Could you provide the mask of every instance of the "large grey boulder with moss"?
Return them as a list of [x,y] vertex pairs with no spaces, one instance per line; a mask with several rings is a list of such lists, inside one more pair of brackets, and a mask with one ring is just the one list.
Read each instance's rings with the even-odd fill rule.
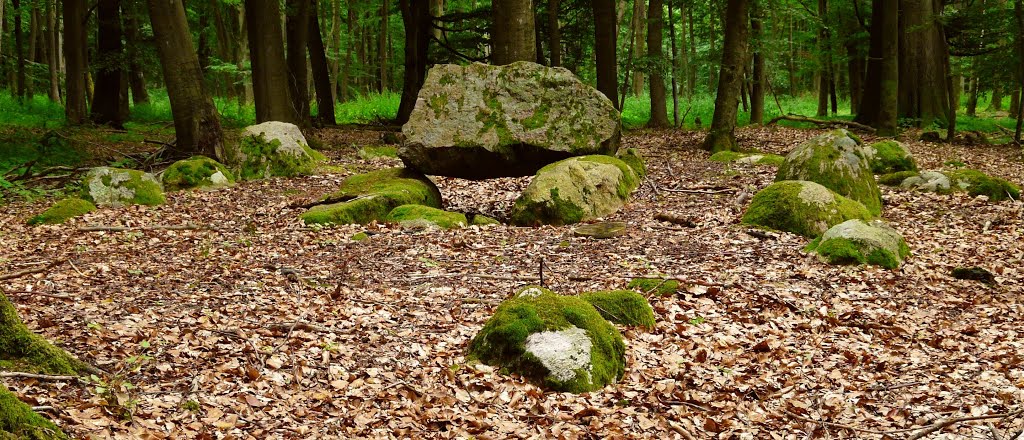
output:
[[429,71],[409,120],[402,128],[405,141],[397,154],[407,166],[427,174],[473,179],[531,175],[543,166],[569,157],[594,154],[612,154],[618,149],[621,127],[620,116],[613,103],[601,93],[582,82],[567,69],[542,66],[528,61],[501,66],[483,64],[435,66]]
[[546,166],[538,171],[528,187],[515,202],[511,212],[511,223],[521,226],[560,225],[571,224],[606,216],[617,212],[627,201],[632,191],[636,189],[640,181],[632,167],[617,158],[601,155],[591,155],[566,159]]
[[468,358],[472,361],[477,361],[500,368],[502,372],[516,373],[534,383],[553,390],[577,393],[595,391],[619,380],[624,375],[625,357],[625,346],[620,332],[604,318],[594,306],[579,297],[559,295],[542,287],[530,286],[521,289],[510,299],[503,302],[470,343]]
[[854,200],[846,198],[819,184],[807,181],[782,181],[773,184],[760,191],[753,197],[749,206],[742,219],[742,223],[782,231],[790,232],[811,238],[819,236],[831,227],[850,219],[872,219],[872,215],[864,205]]
[[854,219],[835,225],[808,246],[808,250],[814,251],[822,260],[832,264],[867,264],[876,265],[891,269],[896,269],[909,254],[909,248],[901,234],[880,220],[866,221]]
[[881,195],[871,169],[867,154],[860,139],[843,129],[837,129],[811,139],[795,148],[785,159],[776,175],[776,182],[801,180],[815,182],[843,196],[860,202],[874,215],[880,215],[882,206]]
[[323,197],[318,204],[300,216],[306,224],[364,224],[374,221],[383,221],[396,207],[412,204],[440,208],[442,199],[438,188],[426,176],[405,168],[389,168],[368,173],[350,176],[344,180],[338,190]]
[[324,160],[323,155],[311,149],[298,126],[285,122],[269,121],[260,124],[247,127],[243,130],[239,144],[235,145],[231,144],[226,145],[225,152],[227,165],[233,170],[238,178],[245,180],[260,179],[277,176],[288,177],[310,173],[314,170],[316,163]]
[[167,192],[194,188],[202,188],[211,189],[229,186],[234,183],[234,175],[226,166],[213,159],[203,156],[194,156],[187,159],[180,160],[174,163],[161,174],[161,180]]
[[90,170],[83,179],[82,198],[91,202],[98,206],[109,207],[121,207],[136,204],[153,206],[163,204],[166,200],[161,182],[154,175],[137,170],[106,167],[98,167]]
[[917,171],[918,167],[914,158],[910,151],[901,143],[895,140],[889,139],[879,141],[864,147],[863,151],[865,152],[873,174],[888,174],[897,172],[912,171]]

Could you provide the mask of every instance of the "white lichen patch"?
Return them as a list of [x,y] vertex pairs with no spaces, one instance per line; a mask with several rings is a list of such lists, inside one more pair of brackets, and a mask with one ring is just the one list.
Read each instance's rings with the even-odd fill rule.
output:
[[750,165],[755,164],[763,158],[764,158],[764,155],[758,154],[753,154],[737,159],[735,162],[738,164],[743,164]]
[[941,172],[933,171],[925,171],[919,175],[909,177],[903,180],[900,186],[903,188],[909,188],[931,192],[940,192],[949,190],[951,186],[950,178]]
[[518,293],[517,297],[524,298],[535,298],[540,296],[545,293],[543,289],[536,287],[529,287],[524,289]]
[[133,173],[139,174],[138,180],[155,184],[159,188],[163,186],[153,175],[133,170],[124,170],[107,167],[97,167],[89,171],[85,178],[85,185],[87,189],[89,198],[98,206],[120,207],[133,204],[137,193],[133,180]]
[[571,327],[563,330],[535,333],[529,336],[525,343],[525,351],[536,357],[549,372],[550,376],[559,381],[563,382],[575,379],[580,369],[589,375],[592,368],[591,361],[592,343],[585,330],[575,327]]
[[801,189],[798,196],[803,202],[809,205],[814,205],[822,208],[834,203],[835,201],[835,197],[832,191],[821,185],[811,182],[801,182]]

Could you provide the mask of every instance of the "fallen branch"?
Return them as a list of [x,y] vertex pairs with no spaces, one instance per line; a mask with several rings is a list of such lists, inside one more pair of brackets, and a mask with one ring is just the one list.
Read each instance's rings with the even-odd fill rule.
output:
[[18,372],[0,372],[0,377],[15,378],[24,378],[48,381],[78,381],[82,379],[77,376],[67,375],[51,375],[30,373]]
[[596,279],[610,278],[615,279],[629,280],[637,278],[668,280],[673,280],[685,284],[694,285],[698,285],[706,287],[728,287],[728,285],[724,284],[695,280],[680,276],[652,274],[641,275],[637,274],[624,274],[620,275],[611,275],[602,277],[580,276],[570,276],[569,281],[590,281]]
[[737,188],[713,189],[695,189],[685,188],[679,189],[665,188],[661,189],[667,192],[680,193],[713,195],[716,194],[734,193],[737,192]]
[[189,223],[182,225],[159,225],[135,227],[100,225],[95,225],[79,228],[78,231],[83,232],[119,232],[136,231],[159,230],[215,230],[217,229],[206,225],[198,225]]
[[907,438],[907,440],[916,440],[934,432],[941,430],[951,425],[962,422],[983,420],[996,419],[1003,419],[1018,416],[1024,413],[1024,408],[1019,410],[1010,412],[978,416],[956,417],[952,417],[946,418],[925,427]]
[[14,279],[33,274],[44,272],[64,262],[66,260],[55,260],[47,265],[40,267],[14,272],[4,274],[0,274],[0,281]]
[[507,276],[483,274],[463,273],[443,273],[441,274],[435,274],[415,275],[410,278],[416,280],[435,278],[452,277],[464,277],[486,279],[506,281],[539,281],[541,277],[525,276],[520,277],[514,276]]
[[662,221],[690,228],[696,227],[697,223],[692,220],[691,218],[663,212],[664,213],[659,213],[654,216],[654,220]]
[[819,127],[833,127],[840,126],[852,129],[856,129],[870,133],[877,131],[872,127],[852,121],[830,120],[815,119],[800,115],[792,114],[786,114],[771,119],[766,125],[773,125],[781,121],[785,121],[807,123],[815,124]]

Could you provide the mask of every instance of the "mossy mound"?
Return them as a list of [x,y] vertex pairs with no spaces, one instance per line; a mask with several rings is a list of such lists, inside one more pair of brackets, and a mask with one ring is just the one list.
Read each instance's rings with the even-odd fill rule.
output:
[[466,216],[462,213],[445,211],[437,208],[414,204],[409,204],[396,207],[385,217],[385,221],[404,225],[409,224],[416,226],[422,224],[426,224],[445,229],[464,227],[468,224]]
[[878,220],[867,222],[860,220],[849,220],[831,228],[820,237],[809,244],[807,250],[816,252],[822,260],[832,264],[868,264],[880,266],[890,269],[896,269],[910,253],[909,249],[902,235],[884,223]]
[[594,306],[603,317],[611,322],[622,325],[642,327],[650,329],[654,327],[655,323],[653,311],[649,303],[642,295],[630,290],[614,290],[610,291],[600,291],[583,293],[579,297]]
[[502,223],[496,219],[480,214],[473,214],[469,224],[479,226],[498,225]]
[[869,219],[873,217],[866,207],[858,202],[836,194],[827,188],[814,182],[800,181],[783,181],[774,183],[756,194],[742,219],[742,223],[793,233],[812,238],[822,234],[831,227],[850,219]]
[[4,385],[0,384],[0,440],[46,440],[67,439],[68,437],[51,421],[34,412],[31,407],[21,401],[11,392]]
[[651,278],[634,278],[628,283],[627,288],[639,290],[647,294],[651,293],[655,293],[661,296],[672,296],[680,290],[680,283],[675,280],[671,280]]
[[615,327],[605,320],[594,306],[578,297],[558,295],[544,288],[532,286],[523,288],[512,298],[502,303],[470,344],[468,358],[499,367],[503,373],[518,373],[530,381],[554,390],[578,393],[598,390],[620,379],[624,375],[625,361],[625,346],[621,335]]
[[236,146],[228,145],[225,152],[230,166],[237,177],[243,180],[251,180],[279,176],[287,177],[310,174],[315,170],[316,164],[326,159],[322,154],[312,149],[296,125],[288,123],[271,121],[248,127],[243,131],[240,143]]
[[950,179],[953,188],[965,191],[972,196],[984,195],[991,201],[996,202],[1011,198],[1014,200],[1020,200],[1020,188],[1016,185],[1010,182],[1000,178],[990,176],[982,172],[971,169],[960,169],[958,170],[946,173]]
[[391,146],[365,146],[358,150],[357,155],[364,160],[389,159],[397,159],[397,147]]
[[616,157],[627,164],[634,172],[637,177],[642,178],[647,175],[647,171],[644,159],[642,157],[636,148],[628,148],[619,152]]
[[51,207],[28,221],[28,225],[47,224],[61,224],[71,218],[83,215],[96,210],[96,206],[92,203],[86,200],[79,198],[72,197],[55,202]]
[[638,187],[640,180],[631,167],[621,160],[606,155],[591,155],[571,158],[545,166],[540,170],[520,197],[516,200],[511,213],[511,223],[521,226],[560,225],[571,224],[606,216],[614,213],[625,204],[633,190]]
[[882,205],[880,192],[878,188],[864,149],[859,138],[842,129],[837,129],[814,138],[800,145],[787,155],[776,176],[776,182],[798,180],[815,182],[843,196],[860,202],[875,216],[880,215]]
[[203,156],[194,156],[188,159],[178,161],[174,163],[164,171],[161,177],[164,187],[168,191],[174,191],[195,188],[214,188],[228,186],[234,183],[234,176],[226,166],[213,159]]
[[82,188],[82,198],[92,202],[98,206],[120,207],[135,204],[154,206],[163,204],[166,200],[161,183],[151,174],[137,170],[106,167],[98,167],[90,170],[84,178]]
[[711,156],[708,160],[723,163],[734,163],[752,165],[779,166],[786,160],[783,156],[765,153],[752,152],[719,151]]
[[900,171],[881,175],[878,178],[878,183],[887,186],[901,186],[906,179],[912,177],[919,176],[919,173],[915,171]]
[[917,171],[918,167],[914,158],[910,152],[904,145],[897,141],[893,140],[883,140],[874,143],[864,148],[864,150],[867,154],[871,169],[874,174],[886,174],[898,172]]
[[395,207],[412,204],[441,208],[441,194],[435,185],[423,175],[404,168],[391,168],[352,176],[343,181],[339,190],[323,198],[320,205],[314,206],[301,216],[305,224],[365,224],[375,220],[382,221]]

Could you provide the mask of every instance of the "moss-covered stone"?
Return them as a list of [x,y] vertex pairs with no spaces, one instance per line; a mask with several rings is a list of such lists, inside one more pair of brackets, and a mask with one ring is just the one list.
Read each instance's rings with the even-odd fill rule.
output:
[[90,201],[99,206],[120,207],[135,204],[148,205],[153,206],[163,204],[166,200],[161,183],[151,174],[136,170],[107,167],[98,167],[90,170],[84,178],[81,193],[83,199]]
[[388,159],[397,158],[397,147],[385,145],[383,146],[366,146],[359,149],[357,154],[360,158],[365,160]]
[[784,181],[775,183],[756,193],[742,219],[742,223],[790,232],[813,238],[822,234],[831,227],[850,219],[872,219],[872,215],[861,203],[841,196],[817,183],[804,181]]
[[468,359],[499,367],[503,373],[518,373],[530,381],[554,390],[578,393],[597,390],[620,379],[625,370],[625,347],[620,333],[604,318],[594,306],[578,297],[558,295],[546,289],[533,286],[522,289],[512,298],[502,303],[469,345]]
[[436,186],[423,175],[404,168],[391,168],[352,176],[343,181],[339,190],[326,196],[321,200],[322,204],[313,207],[301,216],[305,224],[364,224],[374,221],[382,221],[395,208],[402,205],[415,204],[439,208],[441,204],[441,195]]
[[898,172],[904,172],[917,171],[917,165],[914,158],[908,149],[899,142],[895,140],[882,140],[867,146],[864,150],[867,154],[871,169],[874,174],[886,174]]
[[276,176],[287,177],[313,173],[317,163],[325,160],[325,156],[311,148],[297,126],[293,124],[272,121],[248,127],[243,131],[239,145],[226,145],[227,162],[237,177],[243,180],[261,179]]
[[47,224],[58,224],[63,223],[69,219],[75,217],[94,211],[96,207],[92,202],[79,198],[72,197],[55,202],[51,207],[28,221],[28,225]]
[[646,294],[655,293],[661,296],[671,296],[678,292],[680,288],[680,283],[675,280],[671,280],[652,278],[635,278],[628,283],[627,288],[639,290]]
[[594,306],[603,317],[611,322],[622,325],[642,327],[650,329],[654,327],[655,323],[653,311],[647,300],[641,295],[631,290],[613,290],[607,291],[588,292],[581,294],[580,298]]
[[776,182],[798,180],[815,182],[843,196],[860,202],[875,216],[880,215],[882,205],[880,192],[878,188],[865,152],[859,139],[843,129],[838,129],[816,137],[800,145],[791,152],[780,167],[776,176]]
[[164,187],[168,191],[174,191],[195,188],[214,188],[228,186],[234,183],[234,175],[226,166],[213,159],[203,156],[194,156],[188,159],[178,161],[174,163],[164,171],[161,177]]
[[497,225],[501,224],[501,222],[493,218],[480,214],[475,214],[470,221],[470,225],[482,226],[493,225]]
[[807,250],[816,252],[822,260],[832,264],[866,264],[875,265],[891,269],[897,268],[908,255],[910,251],[902,235],[879,220],[868,222],[861,220],[849,220],[831,228],[820,237],[809,244]]
[[350,239],[353,241],[361,241],[365,240],[369,238],[369,235],[365,232],[360,232],[351,236]]
[[408,204],[396,207],[385,217],[385,221],[404,225],[409,224],[418,225],[426,223],[444,229],[450,229],[454,228],[465,227],[468,223],[466,216],[462,213],[445,211],[437,208],[414,204]]
[[647,171],[644,159],[642,157],[638,151],[634,148],[629,148],[619,152],[617,156],[618,159],[624,162],[632,168],[637,177],[641,178],[641,179],[647,175]]
[[630,166],[618,159],[603,155],[591,155],[571,158],[545,166],[540,170],[520,197],[516,200],[511,213],[511,223],[522,226],[559,225],[571,224],[612,214],[624,205],[632,191],[636,189],[640,181]]
[[906,179],[912,177],[920,175],[917,171],[901,171],[897,172],[885,174],[878,177],[878,183],[887,186],[901,186]]
[[766,153],[752,152],[720,151],[714,154],[708,159],[711,161],[726,163],[735,163],[749,165],[779,166],[784,162],[785,158],[779,155]]
[[49,420],[34,412],[31,407],[20,400],[2,384],[0,384],[0,439],[7,440],[55,440],[68,438],[58,427]]
[[1014,200],[1020,200],[1020,188],[1016,185],[1010,182],[1000,178],[991,176],[979,171],[971,169],[961,169],[947,173],[953,188],[965,191],[972,196],[984,195],[991,201],[996,202],[1011,198]]
[[906,177],[900,184],[901,188],[911,189],[921,191],[930,192],[934,192],[942,194],[947,194],[953,192],[953,188],[949,176],[941,172],[935,171],[926,171],[919,174]]

